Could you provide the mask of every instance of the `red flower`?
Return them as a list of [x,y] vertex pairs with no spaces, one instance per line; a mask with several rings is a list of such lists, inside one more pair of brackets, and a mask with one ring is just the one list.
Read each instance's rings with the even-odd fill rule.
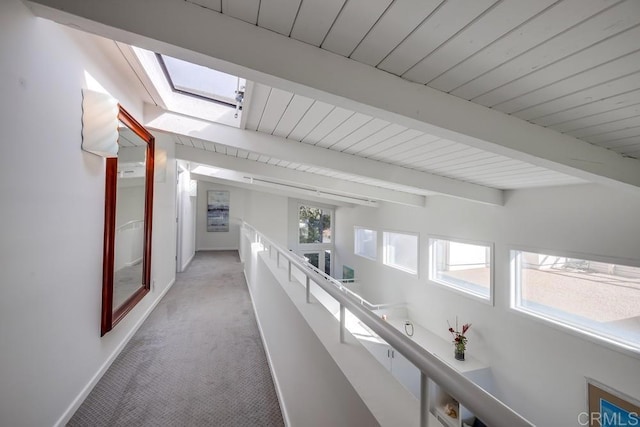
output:
[[453,342],[457,350],[463,352],[465,349],[467,341],[467,337],[465,336],[466,332],[470,329],[472,323],[467,323],[462,326],[462,331],[458,331],[458,322],[456,316],[456,327],[455,329],[449,325],[448,331],[451,333],[454,338]]

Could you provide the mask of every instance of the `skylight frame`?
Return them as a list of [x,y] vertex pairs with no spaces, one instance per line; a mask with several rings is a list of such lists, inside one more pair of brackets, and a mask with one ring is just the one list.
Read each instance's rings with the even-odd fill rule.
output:
[[[176,86],[164,59],[164,55],[157,53],[155,53],[157,60],[172,91],[179,94],[214,103],[242,111],[243,107],[242,102],[230,102],[225,99],[219,99],[186,90],[181,89]],[[228,74],[216,70],[211,70],[224,74]],[[244,80],[237,76],[231,76],[242,80]],[[196,66],[198,64],[191,64]],[[173,58],[178,60],[177,58]],[[246,80],[245,85],[246,87]]]

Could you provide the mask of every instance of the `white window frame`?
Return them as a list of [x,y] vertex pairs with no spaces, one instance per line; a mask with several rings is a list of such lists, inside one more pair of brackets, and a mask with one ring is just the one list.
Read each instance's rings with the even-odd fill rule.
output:
[[[302,200],[297,200],[296,207],[296,214],[294,219],[296,232],[295,243],[296,253],[303,258],[305,253],[309,253],[316,252],[320,253],[320,260],[323,260],[325,250],[331,250],[330,271],[330,275],[334,275],[335,260],[336,256],[335,245],[335,208],[321,203],[309,202]],[[331,242],[327,243],[300,243],[299,231],[300,209],[301,206],[316,208],[320,209],[326,212],[330,213],[331,227]],[[319,269],[324,272],[324,268]],[[324,265],[324,261],[322,261],[322,265]]]
[[[454,237],[437,235],[428,235],[428,282],[436,286],[441,287],[467,297],[469,297],[492,306],[494,305],[495,271],[495,248],[493,242],[464,239]],[[453,283],[436,278],[436,252],[433,250],[436,240],[487,247],[489,250],[489,264],[490,274],[489,295],[487,296],[471,290],[465,287],[459,286]]]
[[600,331],[594,330],[578,323],[574,323],[519,305],[521,297],[520,277],[521,273],[520,260],[516,253],[526,252],[561,257],[571,258],[640,268],[640,260],[620,257],[611,257],[571,251],[561,251],[519,246],[510,246],[508,250],[510,261],[510,307],[511,311],[555,329],[603,346],[612,350],[640,359],[640,344],[632,346],[618,338],[606,335]]
[[[382,230],[382,244],[383,248],[382,253],[382,261],[383,265],[393,268],[398,270],[415,276],[419,276],[420,264],[420,233],[394,230]],[[414,236],[417,238],[416,247],[416,270],[414,271],[408,268],[387,262],[387,252],[386,235],[388,234],[398,234],[403,235]]]
[[[330,226],[331,234],[331,242],[307,243],[300,243],[300,236],[301,235],[297,234],[296,239],[297,245],[303,250],[307,250],[310,248],[321,250],[326,249],[332,249],[333,251],[335,236],[334,237],[335,228],[334,221],[335,213],[335,209],[326,206],[321,204],[298,202],[297,207],[295,220],[298,227],[300,220],[300,208],[304,206],[305,207],[316,208],[321,210],[330,214],[331,228]],[[299,233],[299,230],[296,231]]]
[[[354,254],[361,257],[374,261],[377,261],[378,257],[378,234],[377,230],[371,228],[360,226],[354,226]],[[375,235],[375,256],[371,257],[364,254],[358,252],[359,243],[357,239],[357,230],[363,230],[372,231]]]

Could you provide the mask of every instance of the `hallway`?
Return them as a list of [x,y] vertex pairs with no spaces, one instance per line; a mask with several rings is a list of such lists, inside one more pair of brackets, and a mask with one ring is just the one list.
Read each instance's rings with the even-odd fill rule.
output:
[[280,426],[284,425],[280,409],[253,311],[240,260],[236,251],[219,251],[215,252],[198,252],[186,271],[178,274],[174,285],[133,337],[69,422],[67,426]]

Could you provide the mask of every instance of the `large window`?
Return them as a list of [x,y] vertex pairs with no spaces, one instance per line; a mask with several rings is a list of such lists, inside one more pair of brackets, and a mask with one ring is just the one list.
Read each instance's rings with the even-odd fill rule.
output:
[[301,205],[299,207],[299,244],[306,244],[331,243],[332,239],[331,232],[331,211],[317,207]]
[[640,268],[619,264],[572,257],[520,251],[512,251],[512,307],[518,310],[566,327],[586,333],[640,352]]
[[430,262],[429,279],[434,282],[488,301],[492,301],[492,274],[491,261],[492,257],[490,244],[475,244],[438,238],[429,238],[429,258]]
[[377,257],[377,231],[359,227],[355,227],[354,232],[354,254],[376,261]]
[[412,274],[417,274],[418,270],[418,235],[414,234],[397,233],[393,232],[383,232],[383,260],[384,264]]

